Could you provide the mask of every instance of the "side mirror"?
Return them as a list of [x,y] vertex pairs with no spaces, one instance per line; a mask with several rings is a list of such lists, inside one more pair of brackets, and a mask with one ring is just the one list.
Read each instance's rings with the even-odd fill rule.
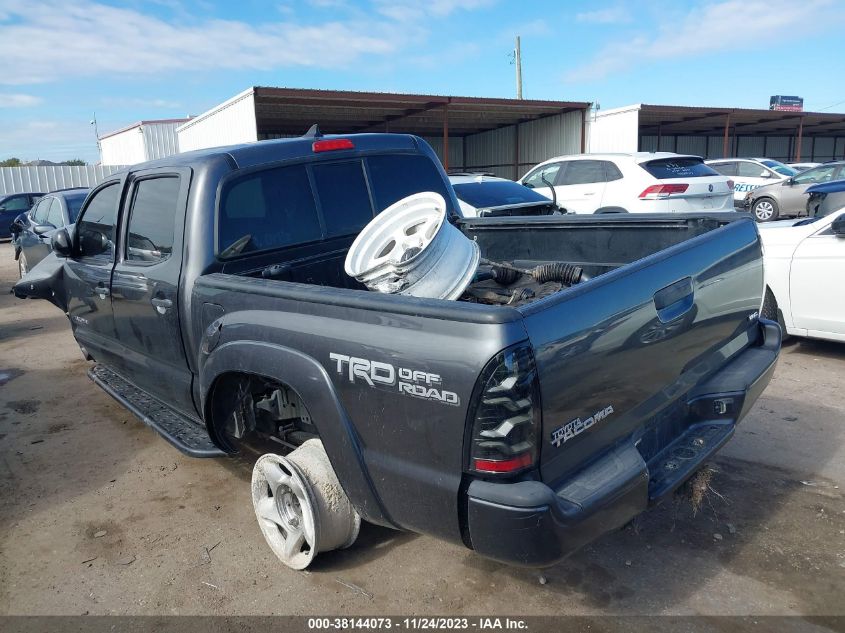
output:
[[831,226],[832,230],[834,234],[841,237],[845,237],[845,214],[840,214],[838,218],[834,220]]
[[523,182],[525,183],[522,183],[526,188],[533,189],[535,188],[534,185],[528,182]]
[[6,212],[6,210],[7,210],[5,205],[0,205],[0,212]]
[[42,224],[33,226],[33,232],[39,235],[43,235],[46,233],[55,229],[55,227],[49,224]]
[[52,251],[59,257],[69,257],[72,253],[72,242],[68,232],[65,228],[61,228],[53,236],[51,242]]

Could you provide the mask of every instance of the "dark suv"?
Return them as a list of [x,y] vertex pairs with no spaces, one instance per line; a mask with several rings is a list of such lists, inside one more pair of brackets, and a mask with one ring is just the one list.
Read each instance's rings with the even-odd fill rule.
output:
[[45,194],[31,192],[29,193],[21,193],[9,194],[0,196],[0,239],[6,239],[12,236],[11,225],[15,218],[21,214],[26,212]]
[[44,195],[28,212],[18,215],[10,227],[15,248],[15,258],[18,262],[21,277],[51,252],[51,238],[55,230],[75,222],[88,192],[88,188],[75,188],[53,192]]

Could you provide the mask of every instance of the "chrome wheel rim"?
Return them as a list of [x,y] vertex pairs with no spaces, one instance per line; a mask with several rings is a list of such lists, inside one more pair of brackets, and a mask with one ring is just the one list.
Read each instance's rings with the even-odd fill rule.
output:
[[252,496],[255,513],[264,536],[274,553],[288,566],[294,569],[303,569],[308,566],[316,553],[316,533],[314,515],[315,504],[304,481],[296,466],[284,458],[273,454],[264,455],[257,463],[253,473]]

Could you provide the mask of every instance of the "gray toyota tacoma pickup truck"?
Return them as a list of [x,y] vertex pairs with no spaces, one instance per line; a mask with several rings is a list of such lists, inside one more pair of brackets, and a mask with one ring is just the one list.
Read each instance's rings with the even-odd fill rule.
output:
[[[780,327],[759,317],[763,286],[761,247],[755,222],[732,214],[567,216],[464,219],[436,155],[423,140],[408,135],[370,134],[288,139],[181,154],[114,173],[90,192],[75,226],[55,234],[52,254],[14,287],[18,297],[47,298],[63,310],[91,367],[90,378],[180,450],[198,458],[257,453],[265,470],[253,482],[253,499],[263,534],[283,562],[300,569],[319,551],[352,544],[361,520],[458,542],[489,558],[529,567],[553,564],[601,534],[620,526],[680,486],[726,442],[771,378],[780,347]],[[582,281],[506,305],[477,300],[483,293],[451,301],[372,292],[344,272],[344,259],[357,233],[386,207],[416,192],[437,192],[445,199],[451,223],[478,245],[483,262],[504,262],[522,269],[551,262],[578,266]]]

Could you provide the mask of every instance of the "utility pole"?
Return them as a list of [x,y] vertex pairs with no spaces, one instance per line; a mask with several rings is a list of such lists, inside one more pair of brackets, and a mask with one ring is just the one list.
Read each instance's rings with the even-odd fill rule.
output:
[[516,77],[517,99],[523,99],[522,82],[521,51],[520,36],[516,35],[516,42],[514,56],[516,71]]
[[98,126],[96,116],[96,112],[93,112],[93,117],[89,122],[94,128],[98,152],[100,152],[100,143],[98,130]]

